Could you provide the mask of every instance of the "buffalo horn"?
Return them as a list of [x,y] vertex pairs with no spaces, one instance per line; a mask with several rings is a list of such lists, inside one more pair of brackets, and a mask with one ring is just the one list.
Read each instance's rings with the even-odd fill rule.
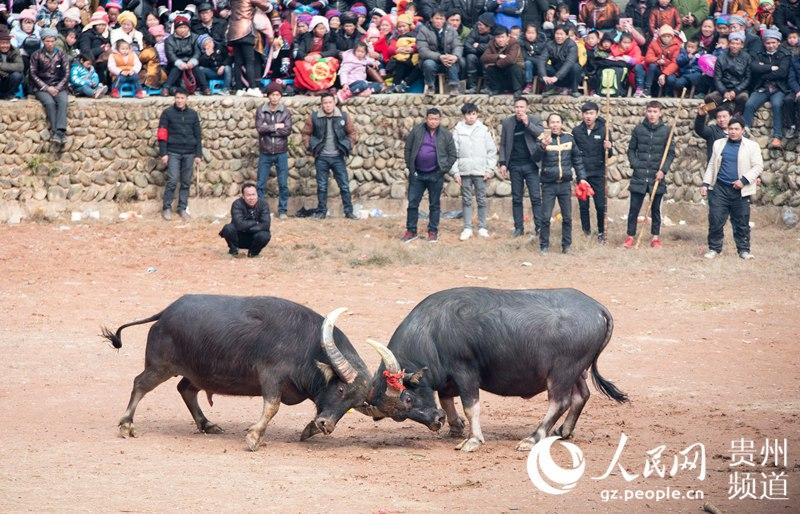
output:
[[382,344],[372,339],[367,339],[367,343],[375,349],[380,355],[387,371],[393,373],[397,373],[401,371],[400,366],[396,358],[388,348]]
[[347,360],[336,346],[333,337],[333,331],[335,323],[338,317],[348,309],[344,308],[338,308],[328,314],[323,323],[322,336],[322,346],[326,353],[333,367],[341,379],[348,384],[352,383],[357,377],[357,372]]

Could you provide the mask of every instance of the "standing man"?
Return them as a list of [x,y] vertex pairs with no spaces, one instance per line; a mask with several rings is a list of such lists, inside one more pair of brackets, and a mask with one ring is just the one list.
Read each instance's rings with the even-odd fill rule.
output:
[[169,221],[172,217],[172,202],[176,186],[180,183],[177,212],[183,220],[188,221],[190,217],[186,210],[193,173],[193,165],[199,165],[202,159],[202,146],[200,121],[197,112],[187,106],[187,91],[180,89],[175,92],[173,107],[169,107],[163,111],[160,117],[157,136],[162,163],[167,167],[167,180],[163,198],[162,215],[163,219]]
[[660,167],[669,136],[669,127],[661,121],[661,113],[662,105],[656,99],[647,103],[645,119],[633,129],[627,153],[633,172],[630,182],[630,206],[627,223],[627,237],[623,246],[627,249],[634,247],[639,212],[646,197],[653,189],[654,184],[658,180],[658,187],[655,192],[651,210],[651,231],[652,237],[650,245],[653,248],[661,248],[660,232],[661,218],[661,201],[666,191],[665,176],[669,169],[674,158],[674,142],[669,146],[663,166]]
[[736,247],[739,257],[747,261],[755,257],[750,253],[750,228],[749,224],[750,206],[750,197],[756,190],[757,179],[763,170],[763,162],[760,148],[757,142],[743,137],[744,129],[744,120],[735,116],[728,125],[728,138],[718,140],[714,143],[712,156],[704,173],[701,191],[702,197],[708,195],[709,213],[708,251],[703,255],[708,259],[714,259],[722,250],[725,223],[730,215]]
[[69,61],[65,52],[55,46],[58,35],[56,29],[50,28],[41,29],[42,48],[34,52],[30,57],[30,82],[35,92],[36,97],[44,107],[51,130],[51,142],[62,145],[66,143],[67,113],[67,106],[68,98],[67,87],[69,75]]
[[707,163],[711,158],[715,141],[722,139],[727,137],[728,126],[732,116],[732,109],[728,106],[722,106],[717,109],[715,117],[716,124],[706,124],[707,112],[705,105],[698,106],[697,115],[694,124],[694,132],[706,141],[707,149]]
[[281,101],[283,89],[282,85],[273,81],[267,87],[268,102],[261,106],[256,112],[256,129],[259,135],[259,147],[260,153],[258,165],[258,197],[266,198],[266,185],[271,167],[275,164],[279,190],[278,215],[279,219],[286,219],[289,193],[288,186],[288,138],[292,130],[292,113]]
[[345,217],[349,219],[357,219],[353,212],[353,208],[349,188],[349,179],[345,161],[350,154],[356,142],[356,133],[354,125],[349,115],[338,108],[333,95],[326,92],[321,97],[321,110],[313,111],[306,123],[302,132],[304,145],[315,158],[315,164],[318,204],[314,219],[325,219],[327,214],[328,173],[332,170],[336,181],[340,189]]
[[540,253],[545,254],[549,251],[550,219],[557,198],[562,217],[562,253],[569,253],[572,241],[571,232],[571,185],[574,177],[581,183],[586,184],[582,155],[580,149],[575,143],[572,135],[563,132],[563,123],[560,115],[553,113],[548,116],[547,123],[550,130],[550,135],[543,138],[534,155],[534,160],[541,162],[542,214],[540,240]]
[[246,182],[242,185],[241,192],[242,196],[233,202],[231,208],[231,223],[225,225],[218,235],[226,240],[229,249],[228,253],[233,256],[237,256],[240,248],[248,248],[248,257],[257,257],[261,251],[269,242],[271,238],[270,227],[270,212],[266,199],[259,197],[256,185],[251,182]]
[[457,159],[457,153],[453,137],[449,130],[441,126],[441,112],[436,108],[427,109],[425,122],[417,125],[413,128],[406,139],[404,153],[406,165],[409,171],[408,206],[407,213],[406,230],[402,238],[403,243],[417,239],[418,208],[425,191],[428,191],[429,205],[428,242],[438,242],[438,228],[440,213],[440,200],[444,179],[444,173],[450,171]]
[[[596,103],[591,101],[585,103],[581,108],[583,122],[573,129],[572,134],[575,143],[580,150],[585,171],[585,179],[594,191],[594,201],[596,213],[598,233],[597,237],[599,244],[605,244],[606,238],[604,231],[606,214],[605,180],[606,170],[606,157],[612,155],[612,146],[610,130],[606,139],[606,120],[598,116],[599,108]],[[579,205],[581,224],[584,234],[590,235],[591,231],[589,197],[584,200],[579,200]]]
[[542,219],[541,207],[542,201],[538,165],[533,159],[533,155],[538,145],[538,139],[543,133],[542,122],[538,116],[528,114],[528,98],[519,96],[514,102],[514,115],[503,120],[501,127],[501,133],[499,149],[499,172],[503,178],[508,179],[510,174],[512,193],[512,212],[514,223],[513,237],[521,237],[524,233],[523,200],[525,186],[527,185],[534,222],[534,235],[539,236]]
[[463,44],[456,30],[446,22],[445,12],[437,9],[431,17],[429,24],[421,24],[418,29],[416,43],[421,63],[424,79],[426,95],[433,94],[435,90],[434,81],[437,73],[445,73],[448,78],[448,94],[457,95],[459,91],[460,69],[459,63],[463,52]]

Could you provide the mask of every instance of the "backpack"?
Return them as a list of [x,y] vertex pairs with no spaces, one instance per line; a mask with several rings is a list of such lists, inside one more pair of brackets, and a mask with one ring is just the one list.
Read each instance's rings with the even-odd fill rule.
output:
[[603,96],[620,96],[620,87],[624,88],[624,80],[627,74],[627,68],[617,67],[606,68],[601,71],[601,84],[599,93]]

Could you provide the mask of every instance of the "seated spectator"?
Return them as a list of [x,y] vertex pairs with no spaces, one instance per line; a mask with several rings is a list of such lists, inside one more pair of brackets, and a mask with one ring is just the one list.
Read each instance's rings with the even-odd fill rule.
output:
[[535,25],[529,24],[526,28],[524,36],[521,41],[521,48],[523,59],[525,78],[525,87],[522,92],[524,94],[529,94],[533,92],[533,82],[537,72],[537,62],[543,51],[546,40],[543,34],[540,36]]
[[682,30],[682,20],[677,8],[672,5],[672,0],[657,0],[657,5],[651,9],[649,19],[650,34],[660,33],[660,28],[666,25],[671,27],[676,33]]
[[543,36],[547,39],[552,39],[555,26],[556,16],[556,7],[550,4],[544,14],[544,20],[541,25],[541,31]]
[[231,207],[231,223],[225,225],[218,235],[225,239],[228,246],[228,253],[234,257],[238,255],[239,249],[248,249],[247,257],[257,257],[271,239],[270,228],[270,213],[267,201],[263,198],[259,198],[255,183],[247,182],[242,185],[241,197],[234,201]]
[[591,66],[594,70],[593,76],[589,76],[589,87],[592,92],[605,96],[625,96],[627,90],[627,86],[624,80],[628,71],[628,64],[623,60],[618,59],[613,55],[612,50],[614,44],[613,37],[609,34],[605,34],[598,45],[593,52]]
[[63,18],[63,14],[59,8],[59,0],[46,0],[39,9],[36,18],[36,24],[43,28],[56,28],[58,24]]
[[155,13],[151,11],[146,15],[145,20],[145,32],[149,32],[150,28],[155,26],[160,25],[160,21],[158,17]]
[[120,98],[120,88],[124,85],[131,85],[134,89],[136,98],[145,98],[147,95],[142,88],[138,75],[141,69],[141,63],[128,42],[121,38],[115,46],[115,50],[112,54],[108,61],[108,67],[112,82],[111,97],[116,98]]
[[15,99],[19,87],[23,80],[24,64],[20,52],[11,46],[11,36],[8,30],[4,25],[0,25],[0,100]]
[[466,88],[467,94],[474,94],[477,90],[477,81],[478,77],[483,76],[483,67],[481,63],[481,57],[489,44],[492,40],[492,30],[494,27],[494,16],[490,13],[484,13],[479,16],[475,30],[471,31],[464,43],[463,52],[466,68],[467,79]]
[[101,98],[108,90],[107,86],[103,85],[100,81],[99,76],[93,66],[92,60],[90,56],[81,54],[78,58],[74,60],[70,66],[69,85],[75,95],[93,98]]
[[462,25],[469,28],[471,32],[474,28],[480,16],[485,10],[485,0],[442,0],[439,7],[447,13],[452,13],[457,10],[460,15]]
[[673,0],[673,4],[677,9],[680,15],[682,30],[687,39],[689,39],[697,35],[702,22],[708,18],[709,12],[709,8],[707,0]]
[[73,31],[80,33],[82,29],[81,18],[81,14],[79,9],[75,7],[71,7],[65,11],[62,20],[58,23],[56,28],[61,36],[65,37],[68,32]]
[[471,32],[471,29],[462,23],[462,18],[461,11],[455,9],[447,12],[447,23],[456,30],[463,44],[465,43],[466,39]]
[[718,35],[715,49],[712,53],[715,57],[719,57],[723,52],[727,50],[728,46],[728,35]]
[[155,46],[157,41],[151,32],[161,33],[163,38],[163,28],[159,24],[157,29],[154,29],[143,36],[144,48],[139,56],[142,67],[139,78],[142,84],[146,87],[153,89],[161,89],[168,76],[162,66],[159,54]]
[[341,26],[341,12],[335,9],[329,9],[325,14],[326,20],[328,18],[329,28],[332,33],[337,33]]
[[112,30],[119,27],[118,17],[122,10],[122,4],[116,0],[109,0],[105,5],[105,9],[107,16],[108,24],[108,28]]
[[769,100],[772,113],[772,140],[769,144],[771,148],[782,148],[781,139],[783,135],[783,119],[782,114],[784,99],[790,91],[788,81],[791,64],[791,56],[786,50],[780,47],[781,35],[778,30],[770,29],[764,31],[764,50],[752,56],[752,75],[753,91],[746,103],[744,110],[745,127],[749,130],[752,126],[755,112]]
[[432,94],[435,90],[435,76],[438,72],[447,74],[449,94],[456,95],[459,91],[459,74],[460,70],[459,61],[462,55],[463,47],[456,31],[445,23],[445,14],[440,10],[436,10],[433,15],[429,24],[425,24],[419,27],[417,38],[418,51],[422,62],[422,68],[425,84],[425,94]]
[[96,11],[92,16],[89,23],[85,25],[81,34],[78,42],[80,53],[91,57],[95,68],[99,76],[102,83],[106,83],[108,78],[107,69],[107,62],[111,52],[111,47],[107,29],[108,27],[108,17],[101,11]]
[[71,30],[62,35],[60,35],[56,42],[56,46],[66,54],[70,62],[77,57],[80,53],[78,46],[78,34],[75,30]]
[[719,16],[715,20],[715,30],[718,35],[723,35],[727,36],[731,32],[730,27],[728,21],[728,17]]
[[524,72],[522,67],[523,61],[522,52],[518,41],[510,37],[506,28],[499,25],[493,29],[494,37],[481,57],[481,61],[485,71],[488,94],[493,95],[510,92],[516,95],[521,94],[524,86]]
[[750,32],[747,28],[747,21],[743,16],[734,15],[729,18],[730,33],[742,33],[745,37],[745,41],[744,50],[752,56],[755,55],[763,50],[763,45],[760,37]]
[[495,13],[494,20],[495,25],[499,25],[509,29],[514,26],[521,26],[522,23],[521,16],[525,6],[525,0],[487,0],[485,7],[487,12]]
[[579,22],[584,24],[589,29],[596,29],[601,30],[614,29],[619,22],[620,14],[620,10],[616,3],[612,0],[589,0],[581,6],[578,18]]
[[342,102],[355,95],[362,96],[368,96],[373,93],[379,93],[382,89],[382,84],[375,82],[369,82],[367,79],[367,67],[377,68],[379,63],[367,55],[367,47],[365,43],[359,41],[353,50],[348,50],[342,54],[342,62],[339,71],[339,79],[342,87],[337,94],[337,98]]
[[333,39],[328,30],[327,20],[322,16],[314,16],[310,23],[311,31],[303,35],[296,41],[295,48],[294,79],[296,89],[306,91],[321,91],[332,87],[336,79],[336,72],[339,66],[339,53]]
[[628,74],[633,73],[635,80],[635,92],[641,92],[640,96],[644,94],[644,90],[646,75],[646,71],[644,65],[644,57],[639,46],[634,43],[632,36],[628,33],[623,33],[620,38],[618,43],[613,44],[611,50],[612,58],[625,63],[628,68]]
[[136,30],[137,20],[136,16],[131,11],[123,11],[118,18],[119,27],[111,31],[110,36],[110,44],[116,48],[117,41],[123,40],[129,43],[133,52],[138,55],[144,47],[142,32]]
[[214,16],[214,6],[208,2],[203,2],[198,5],[197,14],[199,15],[191,21],[191,32],[199,36],[204,35],[209,35],[215,42],[217,46],[221,48],[225,47],[226,43],[227,22],[219,18]]
[[653,36],[650,32],[649,23],[650,12],[651,8],[648,0],[629,0],[624,11],[624,17],[631,19],[631,25],[641,34],[647,38]]
[[40,27],[35,23],[36,13],[34,9],[28,8],[19,13],[17,20],[13,23],[11,33],[11,46],[20,50],[21,55],[27,58],[35,51],[41,48]]
[[775,25],[774,17],[775,13],[775,0],[760,0],[759,3],[758,9],[754,17],[755,21],[759,26],[759,30],[769,28]]
[[680,53],[681,47],[679,39],[675,37],[674,31],[670,25],[664,25],[659,30],[659,36],[652,41],[649,46],[645,57],[646,75],[644,87],[644,91],[637,91],[635,97],[651,97],[653,86],[654,79],[660,88],[666,87],[668,77],[677,74],[678,69],[677,59]]
[[714,90],[705,99],[706,103],[714,102],[717,106],[731,103],[735,103],[734,114],[741,114],[748,99],[748,91],[751,81],[751,57],[743,51],[744,37],[740,32],[729,35],[728,42],[728,48],[720,53],[715,64],[714,77]]
[[360,40],[361,35],[357,30],[357,18],[353,13],[345,12],[340,19],[342,23],[341,28],[334,36],[336,48],[340,53],[354,48],[356,43]]
[[679,71],[678,75],[670,75],[667,79],[667,89],[672,93],[676,93],[683,89],[691,89],[693,86],[695,90],[695,95],[702,97],[707,93],[710,86],[710,78],[702,73],[697,60],[706,53],[700,46],[698,37],[694,37],[686,42],[684,46],[681,50],[677,60]]
[[30,58],[30,84],[36,97],[42,104],[45,110],[51,131],[51,142],[62,145],[66,143],[67,114],[69,66],[67,56],[54,45],[58,34],[55,28],[46,28],[41,31],[42,41],[42,48],[33,53]]
[[792,56],[794,58],[800,56],[800,31],[797,29],[792,29],[789,33],[782,45]]
[[712,19],[706,19],[701,22],[698,36],[701,47],[705,53],[713,53],[716,48],[717,36],[714,23]]
[[207,95],[210,94],[206,76],[197,69],[199,62],[200,50],[197,44],[198,36],[190,33],[189,20],[181,15],[174,19],[174,33],[165,40],[165,50],[170,69],[164,88],[168,91],[164,94],[174,95],[175,88],[188,84],[195,83],[196,89]]
[[390,16],[383,16],[378,25],[379,34],[380,36],[373,46],[374,50],[380,55],[380,60],[382,64],[388,63],[395,51],[393,44],[394,42],[394,24]]
[[519,42],[520,39],[522,34],[522,30],[520,26],[512,26],[509,30],[509,36],[513,39]]
[[775,24],[785,38],[786,38],[791,30],[800,28],[800,0],[781,0],[778,4],[778,6],[775,11],[774,20]]
[[230,90],[231,86],[232,73],[231,68],[231,59],[226,47],[222,47],[218,46],[215,40],[208,34],[198,36],[197,43],[200,48],[200,53],[198,61],[198,73],[203,74],[207,81],[216,80],[222,80],[223,82],[221,94],[228,94]]
[[538,63],[539,75],[544,83],[546,91],[542,94],[547,95],[557,94],[559,86],[561,94],[571,94],[575,97],[580,96],[577,89],[582,72],[577,60],[577,44],[567,37],[567,29],[563,26],[557,26],[554,31],[554,40],[546,43]]
[[409,14],[398,15],[396,33],[393,44],[395,50],[387,66],[387,73],[393,77],[393,86],[390,92],[397,93],[404,93],[414,83],[423,76],[419,64],[419,56],[416,50],[416,38],[411,30],[413,21]]

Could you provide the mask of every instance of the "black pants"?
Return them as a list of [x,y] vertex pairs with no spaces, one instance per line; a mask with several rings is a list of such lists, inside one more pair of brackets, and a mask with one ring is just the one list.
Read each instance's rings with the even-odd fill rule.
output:
[[723,250],[724,228],[729,215],[730,216],[737,253],[750,252],[750,228],[749,224],[750,214],[750,196],[741,197],[741,190],[735,189],[731,186],[717,182],[713,190],[709,190],[709,221],[708,244],[709,248],[719,253]]
[[243,232],[237,231],[233,223],[229,223],[224,226],[219,235],[225,239],[228,246],[229,250],[237,250],[241,248],[248,249],[251,255],[258,255],[264,247],[266,247],[272,237],[270,231],[248,232]]
[[[627,223],[627,235],[632,236],[636,236],[637,224],[637,219],[643,203],[649,196],[647,193],[640,193],[630,192],[630,206]],[[651,234],[656,236],[660,234],[661,218],[661,202],[664,194],[656,194],[652,202],[651,215],[652,222],[651,227]]]
[[509,67],[503,68],[499,68],[495,66],[487,67],[484,72],[486,79],[487,87],[491,92],[504,93],[509,91],[514,93],[521,92],[525,84],[524,72],[521,66],[515,64]]
[[[182,75],[185,70],[182,70],[176,66],[173,66],[168,75],[168,77],[163,87],[170,88],[174,88],[183,87]],[[194,75],[197,85],[197,90],[202,91],[208,88],[208,83],[205,74],[200,71],[198,67],[187,70]]]
[[12,72],[4,77],[0,77],[0,100],[3,100],[15,97],[19,87],[23,80],[23,74],[20,72]]
[[408,201],[406,229],[415,234],[417,233],[418,213],[419,206],[425,192],[428,191],[429,209],[428,231],[438,233],[438,226],[440,218],[440,199],[443,187],[444,179],[442,174],[438,171],[427,173],[412,173],[409,178]]
[[712,101],[719,106],[726,104],[734,108],[736,114],[742,115],[749,96],[747,92],[743,92],[736,95],[732,106],[730,102],[726,102],[721,94],[717,91],[714,91],[707,95],[704,100],[707,103]]
[[540,248],[544,249],[549,247],[550,243],[550,221],[556,200],[558,202],[562,217],[562,250],[571,247],[572,237],[571,232],[572,228],[571,215],[571,182],[563,182],[559,183],[541,183],[542,195],[542,213],[540,237]]
[[349,179],[345,159],[341,155],[335,156],[321,156],[316,156],[315,165],[318,203],[317,212],[321,214],[327,214],[327,202],[329,178],[328,174],[331,170],[339,188],[345,214],[352,214],[353,210],[352,202],[349,187]]
[[[585,179],[595,192],[593,199],[595,207],[597,220],[598,234],[604,234],[606,210],[605,184],[604,176],[590,176]],[[583,232],[587,233],[591,233],[590,212],[590,201],[588,198],[585,200],[579,200],[579,207],[581,224]]]
[[534,230],[537,235],[540,231],[542,218],[542,196],[539,179],[540,177],[537,169],[531,166],[524,166],[522,167],[511,164],[509,168],[512,192],[512,213],[515,230],[524,230],[523,204],[524,190],[527,185],[534,222]]
[[398,84],[403,81],[408,86],[412,85],[422,77],[422,72],[419,66],[411,63],[409,58],[409,61],[395,61],[394,70],[394,84]]
[[242,81],[242,72],[244,71],[249,88],[258,88],[259,84],[257,83],[255,67],[254,37],[250,35],[229,43],[233,48],[234,68],[233,72],[234,78],[235,89],[239,90],[245,87]]

